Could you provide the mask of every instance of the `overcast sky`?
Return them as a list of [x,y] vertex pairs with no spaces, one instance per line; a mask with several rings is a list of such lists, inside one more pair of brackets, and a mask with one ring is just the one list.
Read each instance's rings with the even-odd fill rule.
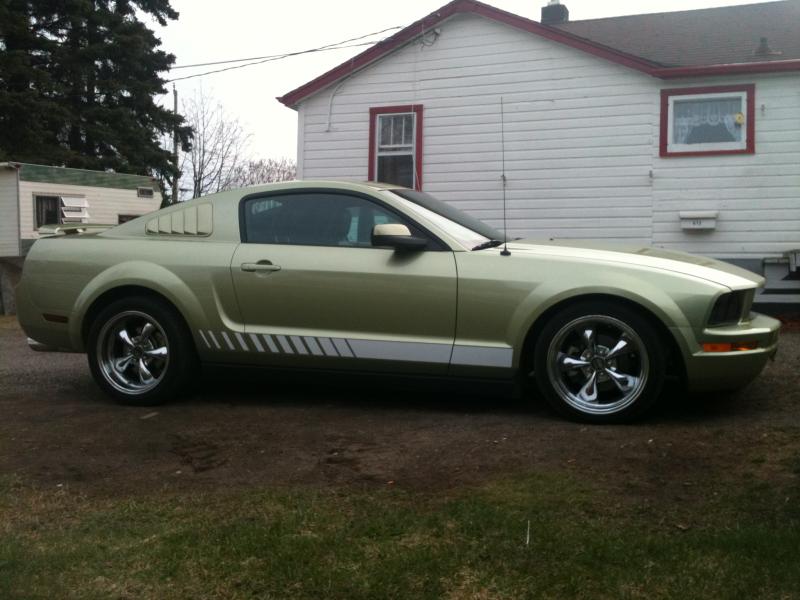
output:
[[[180,65],[285,53],[317,47],[392,27],[408,25],[445,4],[448,0],[406,0],[402,3],[377,0],[294,0],[290,2],[244,0],[225,0],[221,3],[207,0],[172,0],[173,7],[180,12],[180,19],[157,31],[165,50],[177,55],[176,65]],[[254,158],[296,158],[296,113],[280,104],[275,98],[314,78],[366,48],[351,48],[292,58],[176,83],[180,97],[190,97],[202,86],[203,91],[216,97],[230,114],[237,117],[251,135],[249,151]],[[660,12],[754,3],[759,0],[562,0],[570,11],[570,20],[577,20],[653,12]],[[489,4],[538,21],[541,8],[548,0],[489,0]],[[176,77],[209,70],[203,69],[175,70],[171,76]]]

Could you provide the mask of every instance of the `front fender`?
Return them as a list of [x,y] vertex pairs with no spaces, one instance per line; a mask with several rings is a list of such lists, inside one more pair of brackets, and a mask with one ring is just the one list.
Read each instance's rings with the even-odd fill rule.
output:
[[598,281],[585,283],[578,286],[568,286],[556,279],[548,280],[535,287],[531,292],[517,307],[508,325],[507,338],[513,341],[515,366],[519,366],[526,338],[540,317],[560,304],[583,297],[599,295],[623,299],[642,307],[662,322],[670,332],[684,354],[689,353],[696,344],[694,332],[702,329],[701,316],[705,314],[710,299],[728,288],[702,280],[680,276],[666,276],[651,280],[645,279],[640,275],[618,274],[614,276],[614,286]]

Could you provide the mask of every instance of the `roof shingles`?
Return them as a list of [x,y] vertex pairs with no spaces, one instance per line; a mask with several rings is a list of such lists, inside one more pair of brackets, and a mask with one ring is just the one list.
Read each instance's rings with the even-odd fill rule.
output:
[[[667,67],[730,64],[782,60],[800,59],[800,0],[783,0],[773,2],[716,8],[574,21],[555,26],[559,29],[652,61]],[[756,53],[762,38],[767,38],[768,44],[774,54],[766,55]]]
[[[469,13],[496,21],[663,79],[699,76],[714,76],[748,73],[800,71],[800,0],[785,0],[746,5],[665,13],[648,14],[569,22],[558,25],[544,25],[475,0],[453,0],[448,4],[335,68],[279,98],[282,103],[293,108],[303,100],[347,76],[373,63],[456,14]],[[772,53],[757,52],[764,37]]]

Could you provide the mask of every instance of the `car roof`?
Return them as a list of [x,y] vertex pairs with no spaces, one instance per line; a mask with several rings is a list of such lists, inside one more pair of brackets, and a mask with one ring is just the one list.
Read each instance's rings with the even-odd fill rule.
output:
[[287,189],[304,188],[324,188],[341,189],[355,191],[376,191],[396,189],[403,189],[402,187],[395,184],[382,183],[378,182],[365,182],[349,180],[296,180],[296,181],[262,184],[231,190],[227,192],[240,194],[245,193],[249,194]]

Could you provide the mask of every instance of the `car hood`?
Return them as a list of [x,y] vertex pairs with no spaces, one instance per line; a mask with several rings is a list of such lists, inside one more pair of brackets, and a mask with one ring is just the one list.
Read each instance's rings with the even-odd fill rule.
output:
[[630,246],[573,240],[565,241],[516,240],[508,243],[509,251],[518,253],[564,257],[580,260],[594,260],[604,262],[613,262],[654,269],[670,271],[707,280],[727,287],[733,290],[753,288],[764,285],[764,278],[750,271],[722,261],[681,252],[645,246]]

